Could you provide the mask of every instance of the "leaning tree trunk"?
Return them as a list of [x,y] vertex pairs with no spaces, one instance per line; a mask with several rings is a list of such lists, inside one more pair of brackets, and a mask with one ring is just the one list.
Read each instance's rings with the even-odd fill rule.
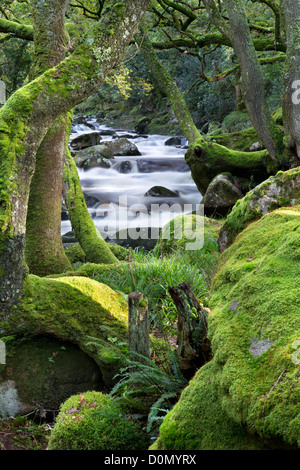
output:
[[298,26],[300,21],[300,5],[298,1],[292,0],[283,0],[284,11],[285,15],[286,37],[287,48],[286,55],[286,60],[284,78],[283,105],[283,120],[285,127],[285,131],[287,138],[287,143],[288,147],[293,149],[298,157],[300,159],[300,128],[299,124],[300,90],[300,77],[299,73],[300,67],[300,55],[299,51],[300,31]]
[[97,26],[97,31],[91,31],[95,36],[85,43],[80,43],[75,49],[72,55],[16,92],[0,110],[0,277],[0,311],[3,320],[8,319],[22,292],[23,281],[27,274],[24,252],[27,212],[30,184],[35,168],[35,157],[43,139],[56,120],[83,101],[100,87],[108,73],[120,63],[124,55],[124,50],[129,43],[148,5],[149,0],[125,0],[117,3],[108,1],[108,8]]
[[141,27],[139,33],[136,34],[135,38],[139,46],[146,63],[159,89],[169,98],[175,115],[182,129],[187,140],[191,143],[200,138],[200,133],[194,123],[185,101],[175,82],[164,67],[157,55],[147,35],[146,29]]
[[194,123],[181,92],[172,78],[166,70],[156,53],[147,35],[145,28],[140,28],[139,33],[135,37],[138,44],[151,73],[160,89],[170,100],[174,112],[185,136],[189,142],[189,148],[185,156],[186,161],[190,168],[192,176],[201,194],[206,192],[208,185],[215,176],[223,172],[231,172],[237,176],[248,177],[257,174],[266,178],[270,172],[276,171],[274,164],[269,155],[267,150],[252,152],[245,152],[235,151],[213,142],[207,142],[200,134]]
[[246,106],[248,112],[252,123],[259,137],[268,151],[271,158],[276,162],[283,148],[282,141],[283,137],[273,121],[267,105],[265,93],[263,76],[250,33],[250,30],[244,8],[244,6],[240,0],[224,0],[230,24],[230,34],[232,43],[240,64],[242,85],[242,90]]

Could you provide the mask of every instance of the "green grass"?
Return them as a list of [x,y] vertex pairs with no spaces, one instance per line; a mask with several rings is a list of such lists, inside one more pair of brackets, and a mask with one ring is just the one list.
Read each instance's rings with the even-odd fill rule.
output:
[[149,320],[152,327],[157,327],[164,331],[170,329],[177,318],[177,312],[174,304],[168,291],[168,286],[176,286],[183,282],[189,283],[197,299],[206,305],[209,290],[209,286],[207,281],[201,271],[200,262],[196,254],[183,255],[179,253],[162,257],[152,252],[146,252],[137,249],[132,252],[132,260],[127,264],[121,264],[120,266],[102,267],[94,274],[94,279],[101,283],[109,285],[114,291],[121,292],[126,296],[131,292],[136,291],[142,292],[148,298],[148,304]]

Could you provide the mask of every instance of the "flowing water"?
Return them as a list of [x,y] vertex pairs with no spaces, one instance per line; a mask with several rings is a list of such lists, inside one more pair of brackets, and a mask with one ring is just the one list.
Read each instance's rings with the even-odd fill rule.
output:
[[[187,148],[164,145],[169,136],[157,135],[140,136],[132,131],[124,130],[115,130],[118,137],[124,136],[138,147],[141,156],[115,156],[110,168],[96,167],[86,171],[78,169],[81,184],[83,191],[88,198],[86,204],[96,226],[105,238],[113,238],[113,234],[121,229],[129,227],[161,227],[176,215],[191,212],[201,200],[201,196],[191,176],[191,172],[185,162],[184,155]],[[90,128],[84,125],[74,125],[70,139],[82,133],[96,130],[100,133],[112,128],[100,125],[95,121],[91,121],[95,129]],[[178,197],[146,197],[145,193],[154,186],[162,186],[176,193]],[[70,221],[62,221],[62,235],[71,230]],[[102,142],[112,140],[112,136],[102,135]],[[129,132],[132,137],[128,137]]]

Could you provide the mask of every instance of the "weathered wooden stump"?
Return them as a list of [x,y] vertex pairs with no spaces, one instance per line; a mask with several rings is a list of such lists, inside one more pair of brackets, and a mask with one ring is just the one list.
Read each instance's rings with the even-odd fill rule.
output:
[[139,355],[150,358],[149,332],[148,313],[148,304],[147,300],[141,292],[133,292],[128,295],[129,317],[129,356],[130,360],[137,361],[143,363],[147,362]]
[[210,343],[207,337],[207,312],[202,308],[191,289],[190,285],[186,283],[182,283],[175,287],[168,287],[169,292],[176,306],[178,314],[177,331],[177,341],[178,345],[177,352],[180,368],[183,370],[194,370],[198,368],[210,359]]

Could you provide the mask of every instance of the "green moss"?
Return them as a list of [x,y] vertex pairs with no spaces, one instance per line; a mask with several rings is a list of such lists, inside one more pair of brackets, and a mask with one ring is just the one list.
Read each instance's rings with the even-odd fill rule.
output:
[[70,246],[66,247],[65,252],[67,256],[71,263],[73,263],[82,262],[82,263],[86,262],[86,255],[82,249],[79,243],[75,243]]
[[264,448],[264,444],[256,437],[249,435],[241,425],[231,420],[223,410],[218,391],[218,379],[220,372],[219,368],[212,362],[203,367],[199,373],[194,377],[187,388],[182,392],[180,400],[175,406],[172,411],[168,413],[160,429],[160,435],[158,439],[150,448],[150,450],[255,450]]
[[[122,363],[121,355],[110,364],[108,357],[112,356],[107,340],[108,336],[115,336],[126,342],[128,334],[127,326],[128,318],[128,308],[127,303],[123,297],[108,287],[93,280],[81,277],[40,278],[29,274],[24,283],[24,295],[10,321],[5,327],[2,333],[6,335],[10,334],[25,337],[48,335],[77,344],[82,350],[95,359],[98,364],[104,381],[108,387],[113,383],[112,379]],[[97,349],[92,345],[87,346],[89,336],[101,339],[108,344],[106,353],[105,347]]]
[[254,129],[255,128],[244,129],[244,130],[226,133],[222,133],[218,135],[213,135],[207,134],[207,141],[214,141],[218,144],[226,147],[232,150],[242,151],[249,152],[252,145],[257,142],[259,143],[262,149],[263,146]]
[[204,217],[194,214],[189,214],[191,215],[178,216],[173,219],[164,226],[154,250],[159,253],[168,254],[176,252],[184,252],[187,248],[187,244],[191,243],[195,243],[197,239],[200,239],[204,247],[212,242],[217,240],[219,231],[222,226],[222,222]]
[[49,443],[49,450],[139,450],[146,449],[148,442],[147,438],[143,433],[140,426],[134,419],[129,416],[125,415],[119,405],[111,398],[99,392],[88,392],[83,394],[70,397],[62,406],[54,427],[51,433]]
[[247,193],[245,197],[237,202],[228,216],[221,230],[221,236],[225,235],[227,239],[227,246],[233,242],[235,238],[249,223],[262,217],[266,212],[274,210],[281,207],[297,204],[300,200],[299,182],[300,180],[300,172],[299,168],[294,168],[285,172],[280,171],[274,176],[271,177]]
[[[300,391],[298,366],[292,360],[294,341],[300,339],[300,306],[299,267],[300,205],[292,208],[282,208],[266,215],[246,228],[237,238],[235,243],[221,255],[218,271],[214,279],[210,304],[211,312],[209,316],[209,335],[213,351],[213,360],[198,372],[176,406],[164,422],[156,448],[163,449],[242,448],[249,449],[249,437],[239,442],[234,439],[236,426],[241,426],[240,436],[245,436],[243,429],[251,433],[255,443],[262,448],[296,448],[300,446]],[[227,443],[223,434],[223,426],[227,427],[229,422]]]
[[248,152],[237,150],[232,150],[215,142],[208,142],[203,139],[196,139],[190,146],[185,156],[187,163],[191,170],[192,176],[199,190],[203,195],[206,191],[208,186],[213,178],[224,171],[229,172],[238,177],[248,178],[253,177],[261,181],[264,176],[267,177],[268,174],[276,172],[278,168],[271,159],[268,154],[267,150]]

